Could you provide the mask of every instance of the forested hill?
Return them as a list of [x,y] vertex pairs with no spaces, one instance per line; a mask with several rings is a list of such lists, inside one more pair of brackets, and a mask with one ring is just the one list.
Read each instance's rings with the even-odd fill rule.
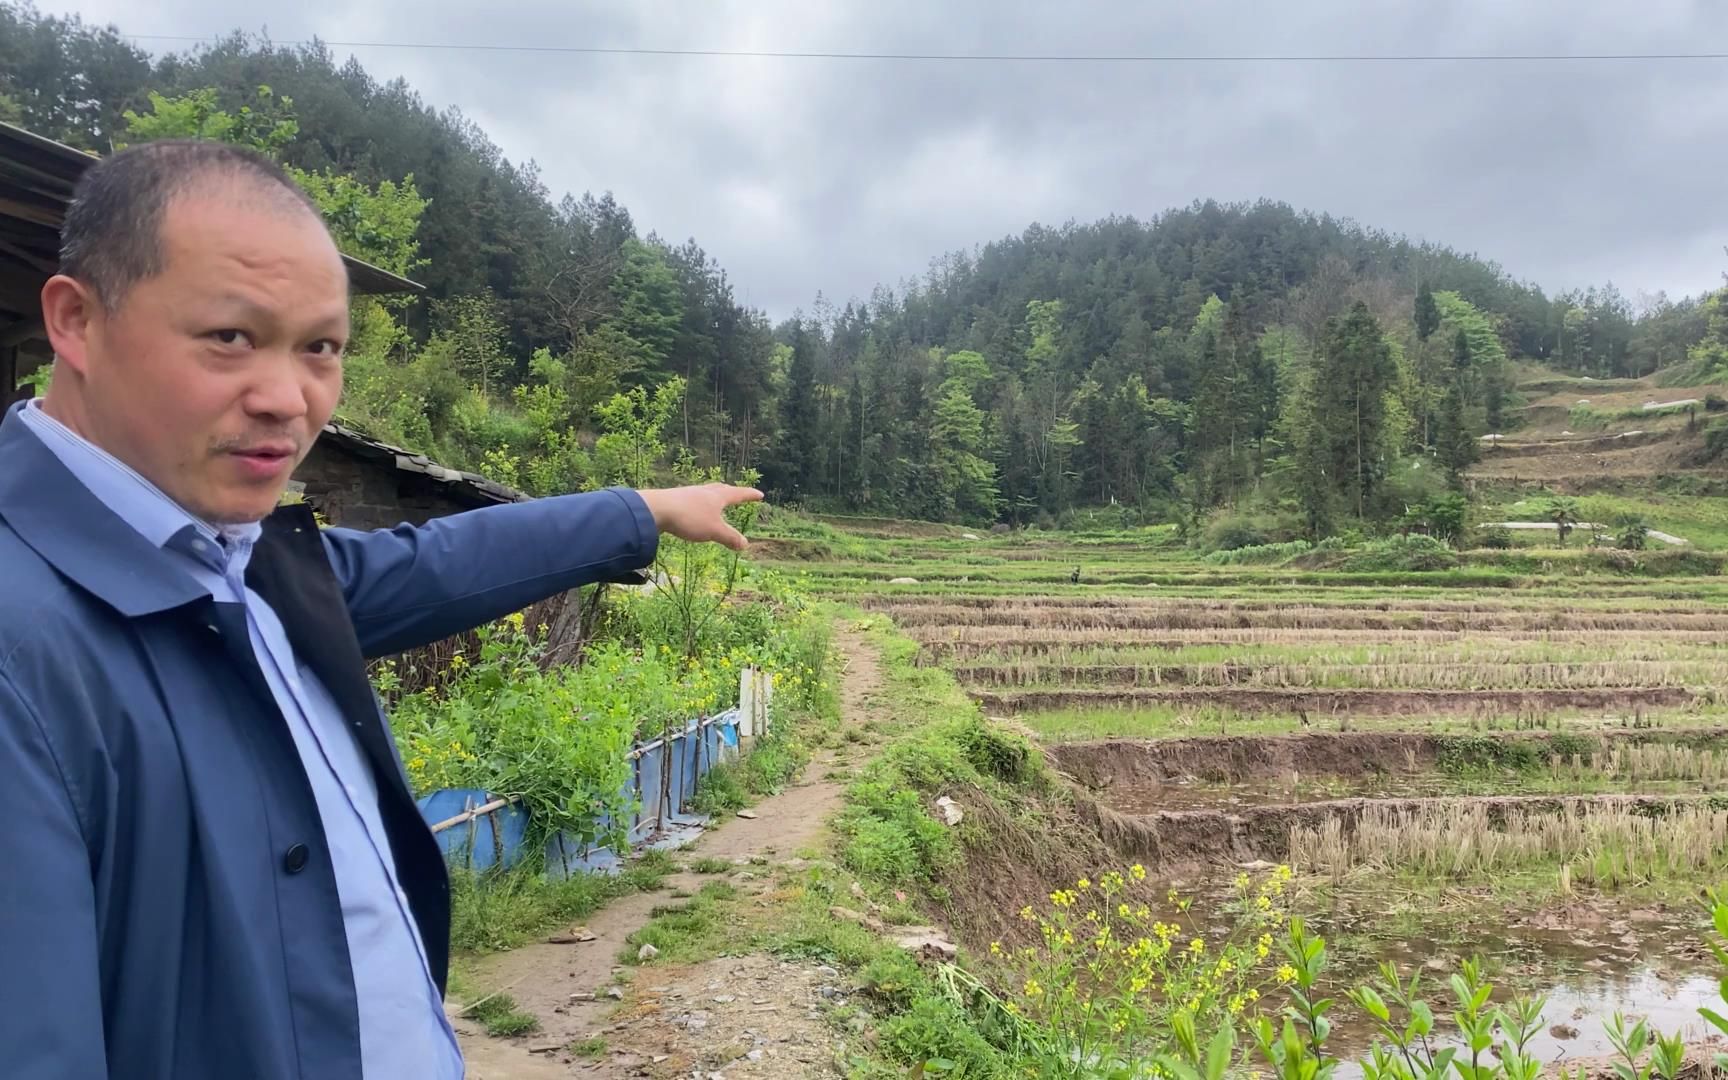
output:
[[1077,507],[1114,504],[1136,519],[1197,521],[1231,507],[1276,513],[1316,534],[1350,520],[1379,524],[1461,482],[1480,436],[1519,422],[1510,364],[1524,358],[1594,377],[1644,374],[1673,364],[1728,369],[1728,327],[1715,302],[1656,303],[1638,312],[1612,287],[1553,297],[1480,259],[1277,204],[1198,204],[1154,217],[1042,228],[934,261],[925,275],[836,307],[823,299],[777,327],[737,302],[724,272],[693,241],[675,245],[644,233],[612,197],[553,195],[530,163],[512,162],[460,111],[433,109],[402,81],[383,83],[322,47],[283,47],[238,35],[213,47],[153,59],[110,30],[0,0],[0,118],[98,153],[149,138],[192,135],[248,143],[282,159],[322,205],[344,249],[426,283],[429,296],[409,304],[359,304],[343,414],[351,424],[541,494],[643,476],[683,455],[683,469],[760,470],[776,497],[813,506],[946,519],[1059,520]]
[[[1309,491],[1309,524],[1317,528],[1346,509],[1384,519],[1433,494],[1427,477],[1461,476],[1480,436],[1517,424],[1511,360],[1528,360],[1595,377],[1639,375],[1685,361],[1705,333],[1713,306],[1655,301],[1641,320],[1613,286],[1552,297],[1481,259],[1270,202],[1234,206],[1205,201],[1146,221],[1124,218],[1027,232],[936,261],[924,278],[835,309],[824,303],[778,331],[795,349],[779,416],[783,434],[772,473],[784,488],[859,509],[917,511],[932,517],[980,517],[991,507],[1015,521],[1060,514],[1071,506],[1111,502],[1188,520],[1247,499],[1296,507],[1296,481],[1328,477],[1331,491]],[[1425,456],[1435,464],[1414,488],[1411,467]],[[1338,353],[1347,340],[1366,350],[1347,358]]]

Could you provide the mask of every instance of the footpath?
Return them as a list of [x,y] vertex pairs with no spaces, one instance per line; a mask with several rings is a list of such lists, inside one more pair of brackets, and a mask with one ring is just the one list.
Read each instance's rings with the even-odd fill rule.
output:
[[[560,1078],[698,1077],[731,1080],[831,1076],[841,1033],[826,1019],[822,1008],[842,995],[835,970],[816,963],[784,961],[757,951],[688,965],[622,965],[631,937],[661,911],[675,907],[713,881],[725,881],[742,902],[767,905],[779,869],[800,869],[825,852],[828,819],[839,809],[846,781],[838,775],[869,749],[843,737],[813,756],[796,782],[708,832],[678,855],[685,869],[666,877],[660,890],[616,899],[594,914],[567,943],[541,942],[481,959],[471,980],[486,993],[507,993],[540,1024],[530,1036],[496,1039],[449,1006],[472,1080],[556,1080]],[[841,694],[841,735],[864,724],[883,681],[877,654],[855,631],[837,625],[835,643]],[[706,870],[725,862],[733,868],[722,875],[694,873],[689,867],[699,862]]]

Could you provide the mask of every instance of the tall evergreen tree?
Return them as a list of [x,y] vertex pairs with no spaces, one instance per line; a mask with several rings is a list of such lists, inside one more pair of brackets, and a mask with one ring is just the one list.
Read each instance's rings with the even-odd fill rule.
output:
[[795,498],[805,497],[812,493],[813,482],[821,476],[817,455],[822,442],[813,339],[802,320],[794,320],[790,360],[785,391],[780,406],[780,431],[776,451],[775,471],[777,482]]
[[1365,517],[1386,471],[1388,449],[1383,445],[1386,432],[1386,399],[1397,373],[1390,348],[1375,317],[1364,302],[1358,300],[1345,317],[1330,319],[1323,334],[1313,414],[1328,471],[1338,496],[1360,519]]
[[1426,342],[1440,325],[1441,315],[1432,290],[1428,282],[1424,281],[1420,286],[1415,299],[1413,313],[1413,321],[1419,341]]
[[1468,421],[1467,411],[1473,378],[1471,345],[1466,332],[1460,328],[1455,335],[1451,376],[1441,410],[1438,446],[1439,459],[1453,485],[1461,487],[1464,471],[1477,460],[1478,443]]

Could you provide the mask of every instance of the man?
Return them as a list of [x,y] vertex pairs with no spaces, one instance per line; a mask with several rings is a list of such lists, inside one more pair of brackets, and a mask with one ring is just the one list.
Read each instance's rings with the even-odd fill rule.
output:
[[57,359],[48,395],[10,408],[0,426],[0,766],[11,816],[0,834],[0,1074],[10,1079],[254,1080],[460,1077],[462,1061],[440,1005],[447,965],[449,893],[440,852],[416,810],[364,669],[364,659],[436,640],[556,593],[650,563],[661,533],[744,546],[721,512],[760,493],[721,485],[654,491],[611,490],[497,507],[376,534],[317,528],[306,507],[276,508],[285,485],[338,403],[348,304],[345,268],[312,203],[266,158],[216,143],[147,143],[90,167],[63,225],[61,272],[42,288],[43,320]]

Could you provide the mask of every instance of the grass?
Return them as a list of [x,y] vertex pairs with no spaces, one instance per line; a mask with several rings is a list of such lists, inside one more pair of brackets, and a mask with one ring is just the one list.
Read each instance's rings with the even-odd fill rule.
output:
[[513,998],[508,993],[496,993],[480,999],[465,1009],[465,1014],[483,1025],[490,1036],[498,1037],[510,1037],[529,1033],[538,1029],[539,1022],[536,1017],[519,1009]]
[[734,864],[730,860],[716,857],[702,857],[690,862],[689,869],[694,873],[706,875],[730,873],[734,868]]
[[574,1056],[588,1060],[597,1060],[604,1056],[608,1048],[607,1040],[602,1036],[595,1036],[586,1039],[575,1041],[567,1045],[565,1049]]
[[517,947],[561,924],[585,918],[608,901],[631,893],[658,889],[664,877],[678,868],[671,854],[650,849],[616,875],[581,873],[557,881],[543,876],[536,868],[525,865],[501,872],[471,873],[454,869],[451,874],[452,912],[451,944],[454,952],[484,953]]
[[812,748],[830,738],[834,730],[833,709],[819,710],[797,717],[779,716],[767,734],[757,737],[744,756],[736,761],[717,763],[699,782],[690,806],[698,813],[719,816],[745,809],[759,798],[779,793],[796,776],[811,756]]
[[663,963],[696,963],[719,954],[733,940],[726,931],[735,921],[731,908],[738,895],[737,889],[727,882],[709,881],[686,903],[655,908],[648,923],[627,938],[627,944],[620,950],[619,961],[625,964],[641,964],[640,951],[644,945],[653,946],[658,954],[653,961]]
[[[1706,549],[1728,548],[1728,498],[1669,494],[1652,492],[1637,497],[1611,494],[1593,494],[1577,496],[1578,514],[1581,520],[1614,526],[1620,521],[1631,518],[1644,519],[1652,528],[1687,539],[1694,546]],[[1494,520],[1546,520],[1541,515],[1549,500],[1545,495],[1517,500],[1491,512],[1505,515]],[[1573,545],[1579,545],[1582,539],[1574,532]]]
[[1439,878],[1475,877],[1513,868],[1569,865],[1572,881],[1607,888],[1638,884],[1665,877],[1713,877],[1728,864],[1728,811],[1711,804],[1675,804],[1670,807],[1573,804],[1558,812],[1508,812],[1499,817],[1483,802],[1460,800],[1412,810],[1370,803],[1348,833],[1341,818],[1333,817],[1314,827],[1296,826],[1291,832],[1291,863],[1300,869],[1338,876],[1358,867],[1393,868]]

